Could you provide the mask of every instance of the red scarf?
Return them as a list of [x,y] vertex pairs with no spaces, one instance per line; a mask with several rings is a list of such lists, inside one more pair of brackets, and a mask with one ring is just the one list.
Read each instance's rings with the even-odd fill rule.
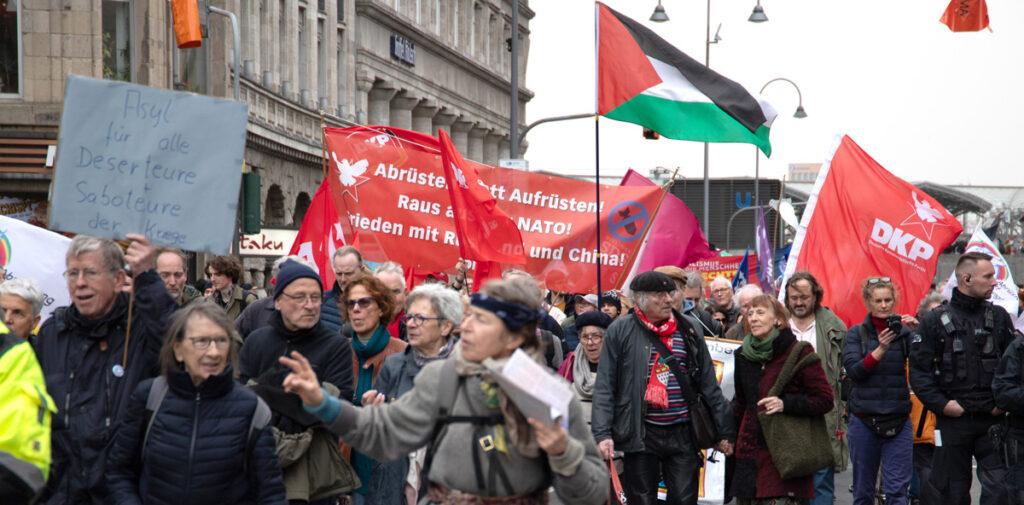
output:
[[[656,409],[668,409],[668,404],[667,384],[672,370],[661,358],[660,354],[656,352],[645,395],[645,401]],[[640,309],[636,308],[634,312],[641,324],[656,335],[672,353],[673,343],[672,335],[676,332],[677,324],[673,314],[659,326],[655,326]]]

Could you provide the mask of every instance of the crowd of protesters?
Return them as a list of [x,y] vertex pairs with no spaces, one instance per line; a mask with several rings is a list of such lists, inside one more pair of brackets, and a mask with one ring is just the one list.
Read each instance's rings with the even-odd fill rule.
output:
[[[80,235],[69,244],[64,275],[72,304],[40,320],[44,296],[33,279],[0,282],[0,502],[60,504],[542,504],[554,494],[561,503],[606,504],[612,491],[609,471],[620,475],[628,503],[657,504],[660,487],[669,505],[697,503],[700,468],[716,454],[727,459],[726,498],[742,504],[832,504],[836,496],[835,474],[852,467],[854,504],[968,503],[975,460],[984,504],[1024,504],[1024,340],[1015,335],[1008,313],[988,300],[997,281],[990,256],[966,252],[957,263],[951,300],[930,292],[915,315],[894,312],[902,293],[888,276],[862,279],[861,298],[868,316],[850,329],[824,304],[824,290],[811,271],[791,274],[777,299],[753,284],[736,288],[722,276],[706,282],[703,273],[668,265],[634,275],[626,292],[557,293],[522,270],[506,270],[501,279],[471,287],[462,261],[451,276],[437,272],[415,287],[400,264],[368,264],[358,249],[343,246],[331,259],[335,283],[325,286],[315,266],[295,256],[275,260],[268,287],[243,285],[239,258],[220,256],[207,261],[200,284],[190,284],[184,252],[154,246],[141,235],[129,235],[126,248],[110,240]],[[555,425],[526,417],[492,374],[519,351],[562,379],[572,394],[567,417]],[[734,398],[726,398],[707,343],[715,338],[735,342]],[[801,445],[782,446],[785,436],[796,436]]]

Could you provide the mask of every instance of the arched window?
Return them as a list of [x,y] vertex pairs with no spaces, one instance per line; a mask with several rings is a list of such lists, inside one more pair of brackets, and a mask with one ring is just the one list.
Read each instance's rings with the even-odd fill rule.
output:
[[264,225],[269,227],[283,225],[286,223],[284,197],[282,190],[276,183],[269,187],[265,201],[264,216]]
[[311,199],[308,193],[304,192],[300,192],[296,198],[292,224],[297,227],[301,225],[305,215],[311,203]]

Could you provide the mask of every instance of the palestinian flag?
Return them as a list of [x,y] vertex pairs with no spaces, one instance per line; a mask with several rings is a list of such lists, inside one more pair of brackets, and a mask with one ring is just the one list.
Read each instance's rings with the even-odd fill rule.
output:
[[751,143],[770,156],[769,128],[777,113],[767,102],[757,100],[740,85],[720,75],[688,56],[642,25],[598,2],[598,113],[608,118],[640,125],[651,129],[668,138],[704,142]]

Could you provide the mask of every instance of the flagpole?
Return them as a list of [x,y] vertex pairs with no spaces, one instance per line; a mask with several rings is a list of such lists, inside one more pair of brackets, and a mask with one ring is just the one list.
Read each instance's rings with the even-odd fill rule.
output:
[[601,266],[601,212],[600,179],[600,140],[599,119],[600,115],[599,102],[599,13],[599,4],[595,1],[594,8],[595,58],[594,62],[595,66],[595,124],[595,192],[596,226],[596,294],[600,298],[602,291]]

